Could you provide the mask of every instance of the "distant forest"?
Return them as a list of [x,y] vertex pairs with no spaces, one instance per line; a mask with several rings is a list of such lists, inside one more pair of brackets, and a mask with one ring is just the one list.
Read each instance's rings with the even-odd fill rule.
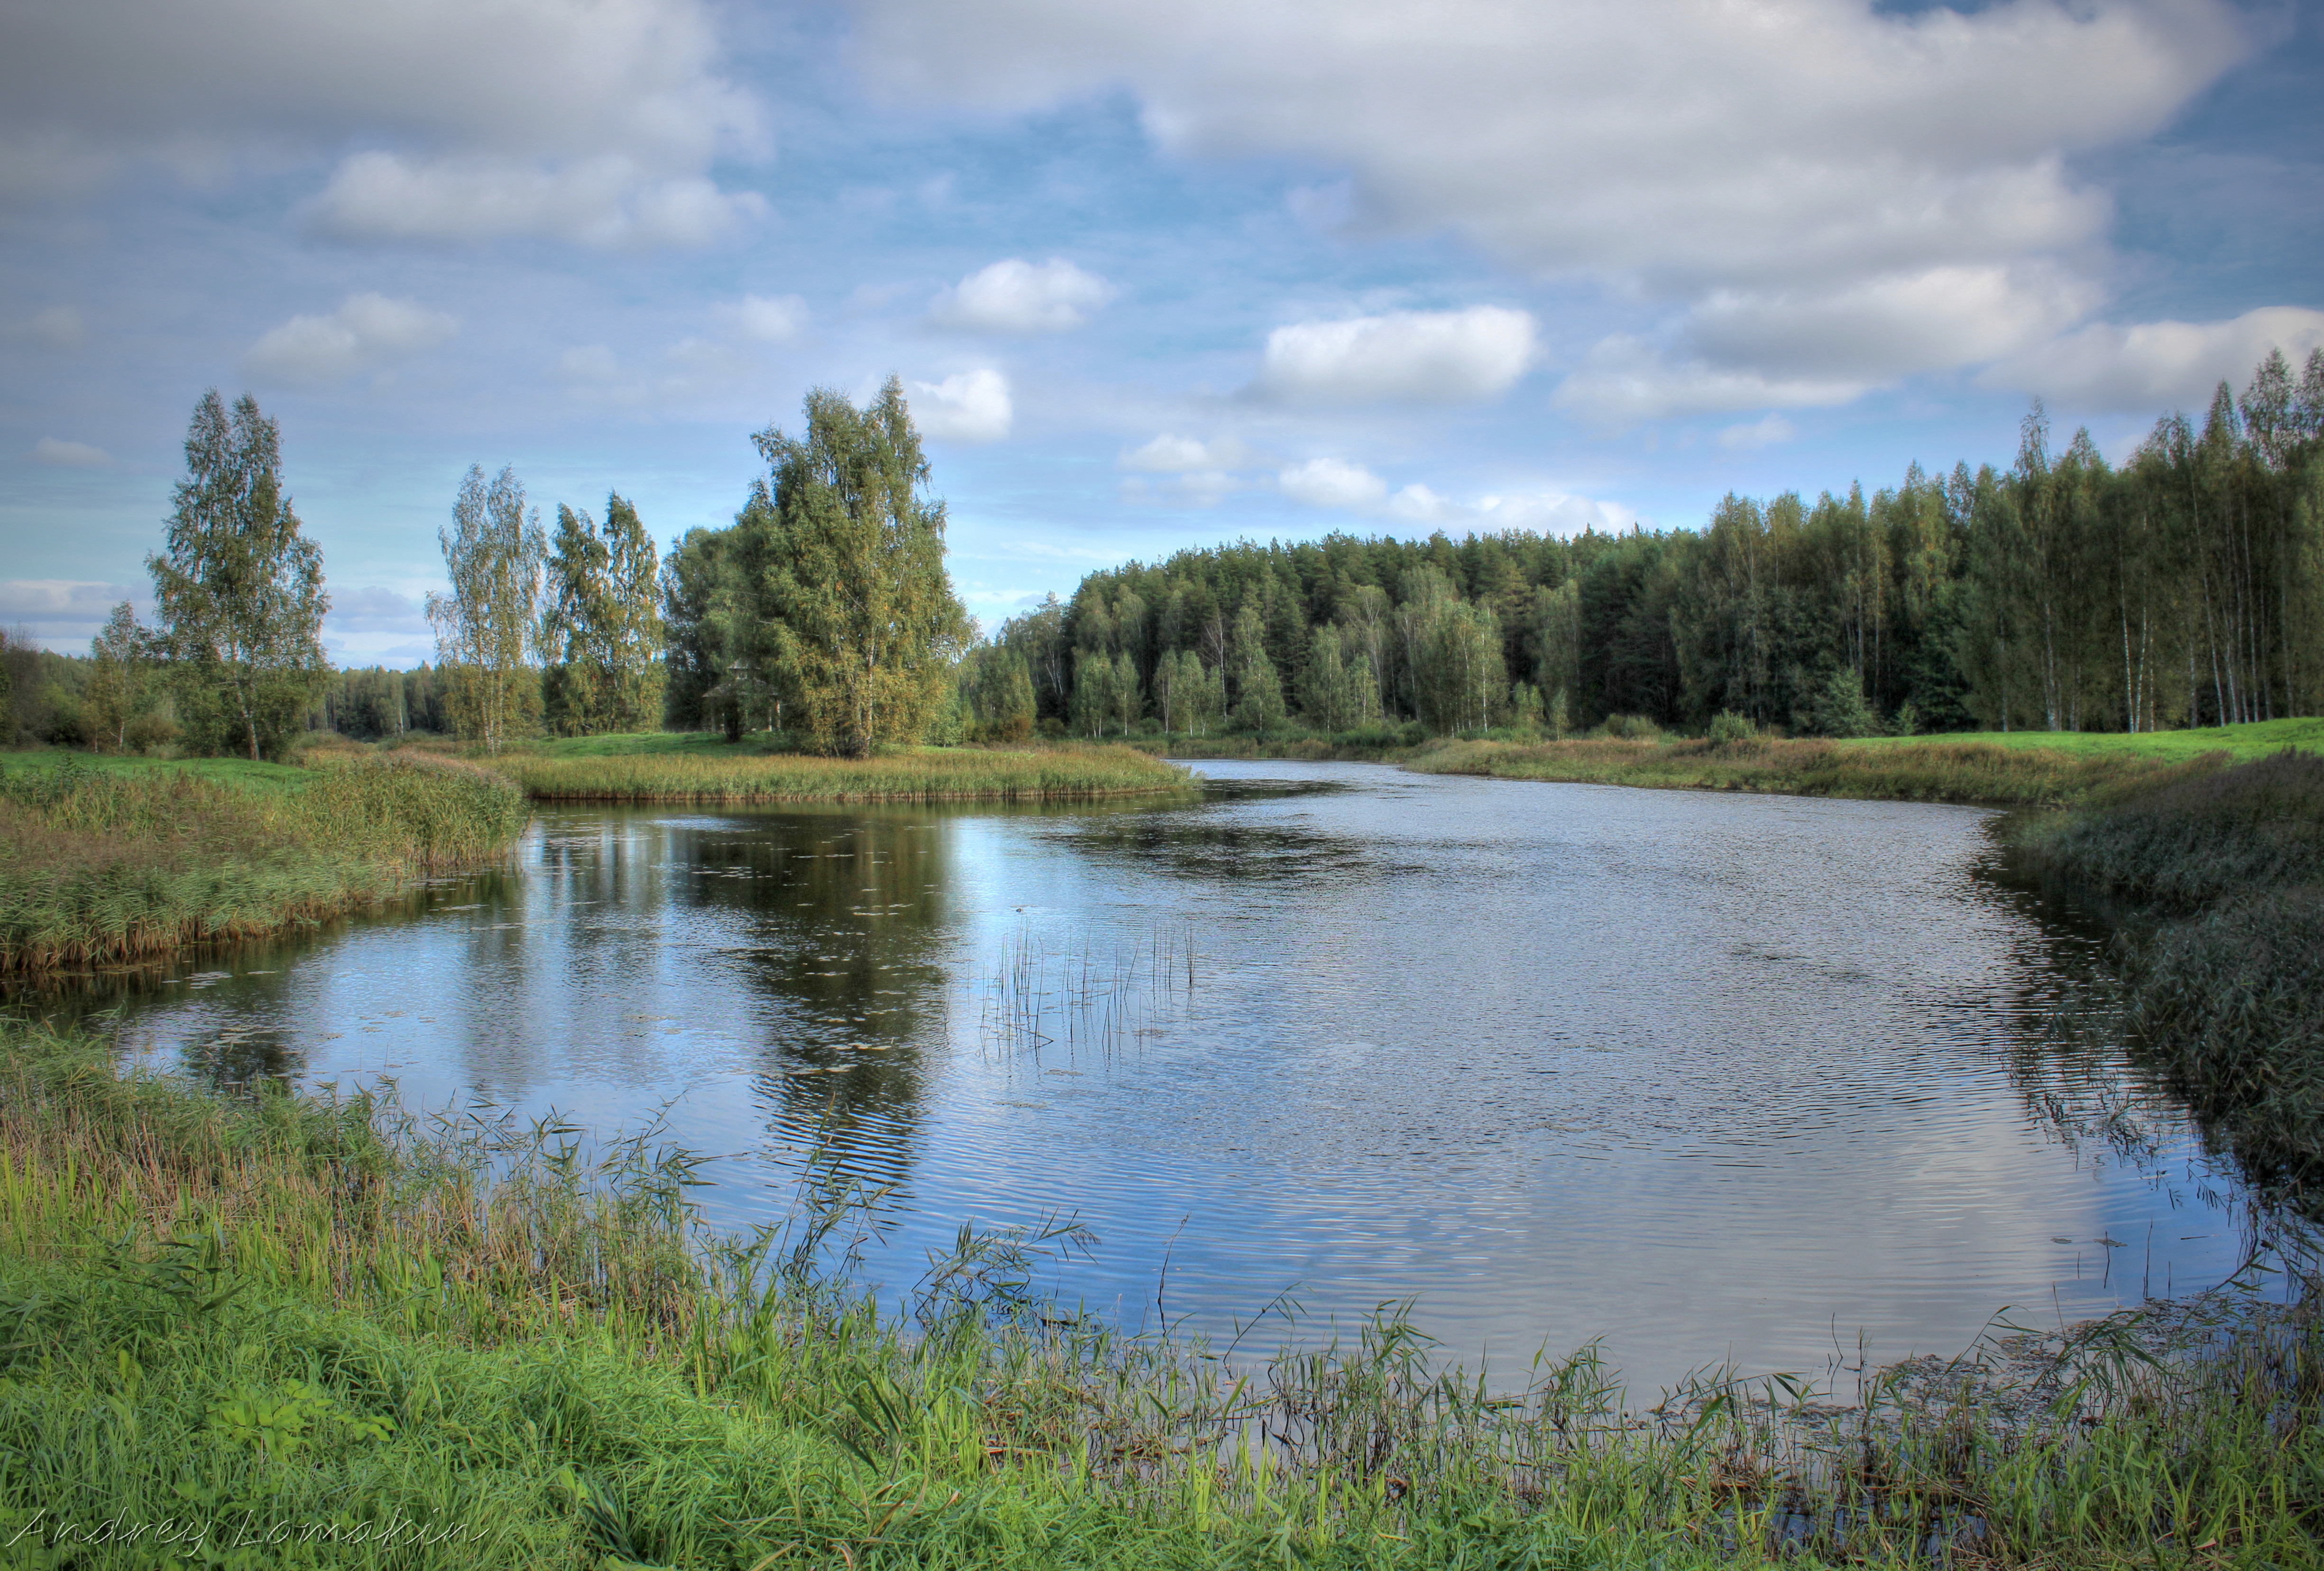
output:
[[1722,500],[1704,528],[1547,538],[1521,531],[1411,541],[1334,534],[1314,543],[1239,542],[1089,574],[1073,596],[1009,621],[964,661],[964,694],[972,735],[1275,726],[1294,718],[1327,732],[1413,721],[1438,734],[1505,725],[1574,728],[1624,716],[1698,732],[1722,711],[1803,735],[1976,729],[2146,730],[2264,719],[2324,709],[2324,349],[2295,378],[2281,353],[2270,353],[2239,399],[2222,383],[2200,424],[2166,415],[2120,467],[2108,465],[2084,430],[2060,447],[2038,402],[2024,422],[2015,464],[1933,476],[1914,465],[1892,490]]
[[[1104,571],[964,648],[940,560],[941,504],[925,506],[914,574],[863,565],[854,578],[912,584],[933,683],[882,694],[877,738],[943,741],[1240,730],[1569,731],[1610,723],[1702,732],[1720,715],[1807,735],[1961,730],[2153,730],[2324,713],[2324,349],[2295,377],[2281,353],[2270,353],[2239,397],[2222,383],[2200,423],[2166,415],[2118,468],[2080,430],[2060,447],[2037,402],[2008,469],[1909,470],[1892,490],[1722,500],[1703,528],[1552,538],[1520,531],[1413,541],[1333,534],[1314,543],[1238,542]],[[318,643],[280,677],[278,734],[324,728],[370,740],[417,731],[475,735],[479,672],[499,674],[509,735],[635,729],[659,713],[672,728],[741,731],[813,718],[798,622],[832,571],[794,571],[808,531],[777,504],[815,490],[779,467],[727,530],[693,531],[662,557],[622,498],[610,498],[605,529],[563,507],[553,551],[511,475],[466,482],[446,559],[506,537],[512,586],[502,656],[453,640],[451,662],[409,670],[327,669]],[[179,657],[122,605],[86,657],[58,656],[0,633],[0,737],[134,750],[191,744],[235,665]],[[245,512],[298,545],[297,522],[279,496],[273,428],[253,405],[227,413],[213,393],[197,417],[256,444],[249,494],[218,513],[230,535]],[[910,496],[927,472],[897,393],[888,421],[912,442],[890,492]],[[824,423],[862,438],[879,422],[828,395]],[[431,601],[431,615],[492,599],[476,590]],[[309,623],[319,623],[319,559],[309,564]],[[767,431],[770,463],[798,446]]]

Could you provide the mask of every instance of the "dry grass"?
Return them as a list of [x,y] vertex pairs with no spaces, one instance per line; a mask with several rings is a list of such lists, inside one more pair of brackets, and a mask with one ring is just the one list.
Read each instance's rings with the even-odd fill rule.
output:
[[0,975],[148,958],[191,945],[245,939],[327,917],[392,892],[417,876],[488,857],[504,849],[529,816],[515,789],[501,777],[451,761],[401,757],[340,763],[266,778],[261,790],[171,767],[95,768],[72,758],[0,774]]
[[1933,741],[1870,746],[1845,742],[1754,737],[1727,743],[1591,737],[1543,743],[1454,742],[1425,750],[1405,764],[1415,771],[1541,781],[2006,806],[2053,805],[2072,802],[2131,781],[2208,772],[2227,762],[2222,754],[2186,762],[2128,755]]
[[493,763],[536,799],[721,803],[1069,800],[1166,792],[1188,787],[1186,772],[1126,746],[1089,745],[1017,748],[914,749],[888,756],[854,760],[790,754],[704,756],[660,752],[573,756],[524,752],[504,754]]

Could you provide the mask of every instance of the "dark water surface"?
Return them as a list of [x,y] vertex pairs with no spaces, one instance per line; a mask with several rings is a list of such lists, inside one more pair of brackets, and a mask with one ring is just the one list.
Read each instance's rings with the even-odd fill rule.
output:
[[1059,1278],[1064,1292],[1135,1324],[1155,1308],[1218,1328],[1294,1289],[1311,1334],[1401,1298],[1452,1351],[1513,1373],[1543,1345],[1561,1354],[1596,1335],[1641,1389],[1713,1361],[1816,1372],[1863,1335],[1877,1357],[1960,1350],[2004,1306],[2043,1325],[2216,1281],[2237,1267],[2253,1229],[2243,1191],[2107,1046],[2059,1039],[2057,1013],[2088,1021],[2104,986],[2094,942],[1988,878],[1987,814],[1961,809],[1434,778],[1370,766],[1214,762],[1200,804],[1064,811],[555,809],[537,820],[513,872],[458,882],[308,941],[183,969],[124,993],[126,1045],[217,1076],[399,1083],[407,1100],[435,1105],[475,1092],[528,1113],[553,1106],[609,1133],[668,1107],[673,1139],[724,1154],[706,1203],[724,1223],[768,1219],[788,1206],[800,1151],[819,1125],[851,1171],[895,1186],[869,1270],[900,1287],[964,1219],[994,1225],[1074,1212],[1101,1242]]

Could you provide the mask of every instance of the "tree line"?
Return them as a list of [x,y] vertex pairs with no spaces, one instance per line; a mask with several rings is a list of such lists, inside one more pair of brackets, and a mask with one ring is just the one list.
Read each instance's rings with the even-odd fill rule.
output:
[[1009,620],[963,662],[964,728],[979,736],[1272,728],[1293,717],[1329,733],[1407,723],[1441,734],[1507,726],[1561,731],[1624,716],[1699,732],[1722,714],[1806,735],[1951,730],[2135,730],[2217,725],[2324,711],[2324,349],[2296,377],[2280,352],[2270,352],[2239,397],[2222,383],[2200,422],[2167,414],[2119,467],[2108,464],[2085,430],[2060,445],[2038,401],[2023,422],[2015,463],[1932,475],[1914,465],[1895,488],[1758,500],[1729,494],[1702,528],[1546,537],[1520,531],[1410,541],[1333,534],[1315,542],[1234,543],[1089,574],[1073,595]]
[[2008,468],[1910,469],[1893,489],[1721,500],[1703,527],[1554,538],[1524,532],[1229,544],[1099,572],[979,640],[944,570],[945,513],[897,381],[862,409],[828,389],[808,393],[797,435],[770,426],[752,439],[765,465],[730,527],[691,531],[662,555],[632,503],[609,493],[602,518],[560,504],[552,535],[512,470],[467,472],[439,538],[450,588],[427,599],[438,659],[415,671],[332,671],[323,650],[324,570],[283,487],[279,427],[246,394],[229,407],[214,390],[197,405],[153,575],[155,624],[118,605],[83,662],[0,639],[0,732],[131,750],[161,745],[272,757],[313,725],[368,737],[439,731],[497,747],[518,736],[676,729],[780,730],[816,751],[857,754],[892,742],[1277,729],[1568,730],[1618,719],[1699,731],[1720,716],[1817,735],[1971,729],[2136,730],[2226,724],[2324,711],[2324,349],[2299,374],[2272,351],[2239,395],[2222,383],[2200,421],[2166,414],[2118,467],[2081,430],[2060,446],[2037,402]]
[[929,470],[894,378],[864,410],[827,389],[809,393],[798,437],[770,427],[754,439],[770,471],[754,483],[733,529],[688,534],[665,563],[632,503],[610,493],[603,519],[562,504],[551,535],[512,469],[467,471],[438,540],[450,587],[426,599],[438,660],[414,671],[332,671],[319,636],[329,606],[319,550],[306,537],[282,483],[280,429],[246,393],[229,409],[214,389],[195,408],[162,550],[146,559],[155,585],[155,624],[142,626],[128,602],[116,606],[85,661],[45,655],[0,637],[0,699],[7,734],[129,751],[171,744],[198,753],[277,756],[310,725],[373,738],[432,730],[499,747],[544,730],[568,736],[659,729],[673,708],[736,727],[747,716],[770,719],[819,751],[862,754],[881,742],[920,739],[950,707],[953,666],[973,631],[944,569],[944,505],[922,495]]

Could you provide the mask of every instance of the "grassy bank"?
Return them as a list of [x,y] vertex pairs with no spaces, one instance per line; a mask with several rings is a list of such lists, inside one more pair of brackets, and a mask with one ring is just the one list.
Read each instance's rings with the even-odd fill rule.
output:
[[517,790],[504,779],[455,762],[407,755],[327,764],[310,770],[213,760],[190,766],[49,754],[0,760],[0,975],[152,957],[190,945],[252,938],[335,914],[393,892],[417,876],[499,854],[528,817]]
[[2024,823],[2013,837],[2029,870],[2098,899],[2126,917],[2116,945],[2139,1035],[2195,1107],[2223,1127],[2248,1158],[2310,1188],[2324,1181],[2324,757],[2290,751],[2229,768],[2127,785],[2075,812]]
[[1592,1357],[1543,1362],[1508,1384],[1437,1371],[1410,1327],[1387,1317],[1335,1347],[1263,1360],[1116,1331],[1024,1298],[1021,1286],[1060,1236],[968,1235],[921,1276],[908,1310],[881,1310],[838,1274],[861,1221],[835,1169],[814,1169],[788,1222],[745,1241],[706,1237],[686,1204],[696,1164],[640,1139],[585,1153],[568,1129],[282,1096],[231,1104],[162,1081],[120,1077],[97,1046],[17,1030],[0,1047],[0,1535],[23,1564],[150,1565],[198,1542],[214,1565],[821,1567],[1694,1567],[1759,1562],[1903,1564],[1950,1539],[1985,1565],[2282,1566],[2314,1563],[2324,1497],[2324,1336],[2309,1313],[2225,1329],[2199,1353],[2157,1362],[2122,1323],[1911,1382],[1883,1380],[1838,1418],[1784,1413],[1788,1388],[1712,1381],[1651,1412],[1627,1411]]
[[1407,758],[1404,766],[1417,772],[1629,786],[1766,792],[1849,798],[2014,806],[2062,804],[2133,781],[2209,769],[2219,761],[2208,757],[2187,762],[2132,753],[2065,751],[1941,739],[1882,744],[1754,737],[1722,743],[1685,739],[1636,739],[1595,736],[1542,743],[1446,742]]
[[724,803],[1072,800],[1171,791],[1187,785],[1186,772],[1135,749],[1115,745],[1079,744],[911,749],[861,761],[774,752],[748,744],[731,744],[713,736],[593,737],[505,752],[489,762],[536,799]]

